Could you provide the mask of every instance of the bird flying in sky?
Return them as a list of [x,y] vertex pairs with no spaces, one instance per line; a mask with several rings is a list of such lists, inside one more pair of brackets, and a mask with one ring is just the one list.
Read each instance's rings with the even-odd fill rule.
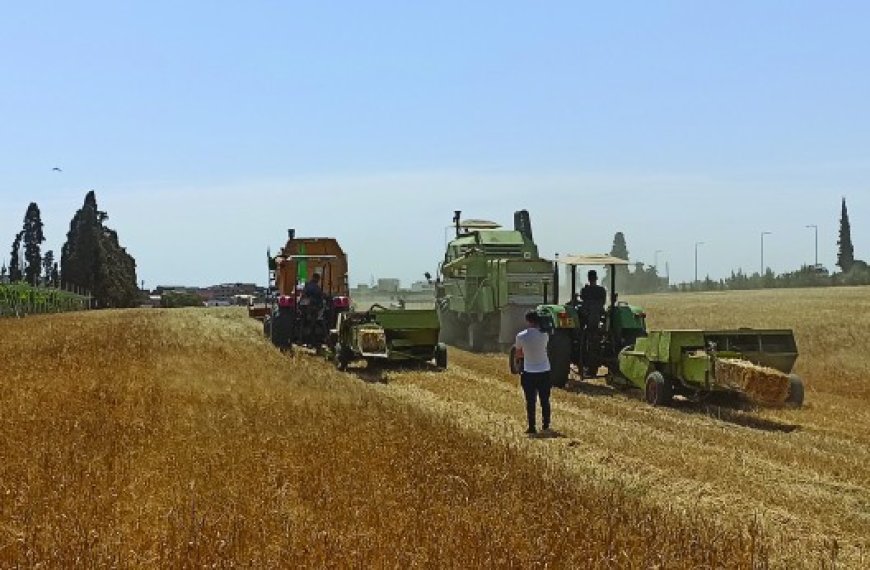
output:
[[62,169],[59,167],[54,167],[53,166],[52,171],[58,172],[62,172]]

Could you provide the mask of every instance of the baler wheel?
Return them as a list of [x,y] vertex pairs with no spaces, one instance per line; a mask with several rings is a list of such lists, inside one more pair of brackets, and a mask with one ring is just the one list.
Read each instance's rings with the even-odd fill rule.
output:
[[802,407],[804,400],[805,392],[803,380],[798,376],[794,374],[789,375],[789,395],[786,401],[786,405],[797,408]]
[[650,405],[657,406],[667,406],[671,404],[673,397],[673,388],[660,372],[656,371],[649,374],[646,380],[645,393],[645,399]]

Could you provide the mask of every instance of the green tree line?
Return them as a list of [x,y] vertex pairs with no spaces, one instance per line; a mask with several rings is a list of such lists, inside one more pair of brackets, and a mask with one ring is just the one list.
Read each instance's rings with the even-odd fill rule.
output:
[[[768,268],[764,274],[756,273],[744,273],[742,269],[731,272],[730,276],[716,280],[708,276],[702,280],[671,285],[666,278],[661,278],[656,267],[637,262],[629,266],[616,268],[617,276],[617,290],[632,294],[652,293],[669,290],[679,292],[740,290],[788,288],[870,285],[870,266],[864,261],[856,259],[851,234],[851,224],[845,197],[842,201],[837,257],[837,265],[841,271],[832,273],[822,266],[805,265],[795,270],[777,274]],[[629,253],[624,233],[620,232],[615,235],[611,255],[624,259],[629,260]],[[609,278],[604,283],[609,284]]]
[[[32,202],[27,208],[21,230],[14,235],[9,263],[0,270],[0,282],[11,292],[7,302],[20,298],[29,287],[34,300],[46,298],[41,289],[56,289],[88,297],[91,308],[128,307],[137,305],[140,293],[137,284],[135,259],[120,244],[117,232],[106,225],[108,214],[98,209],[95,192],[89,191],[86,195],[82,207],[74,214],[58,261],[52,250],[42,253],[41,246],[45,242],[44,229],[38,204]],[[59,293],[53,297],[61,307],[66,306],[66,297]],[[0,295],[0,304],[5,299]]]

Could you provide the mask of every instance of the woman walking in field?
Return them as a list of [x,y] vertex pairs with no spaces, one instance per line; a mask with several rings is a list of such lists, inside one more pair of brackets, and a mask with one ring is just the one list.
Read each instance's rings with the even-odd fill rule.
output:
[[541,318],[535,311],[529,311],[525,316],[527,327],[517,335],[515,345],[515,355],[517,368],[522,361],[521,384],[525,396],[528,424],[527,434],[537,434],[536,423],[536,400],[540,398],[542,417],[542,426],[544,431],[549,431],[551,418],[550,397],[551,386],[550,375],[550,364],[547,350],[549,339],[549,334],[541,330]]

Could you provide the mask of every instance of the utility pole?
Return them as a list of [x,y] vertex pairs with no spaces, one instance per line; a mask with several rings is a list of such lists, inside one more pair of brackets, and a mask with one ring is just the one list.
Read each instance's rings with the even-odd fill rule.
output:
[[814,269],[818,268],[819,264],[818,255],[818,225],[812,224],[805,227],[809,229],[814,229],[815,237],[815,260]]
[[698,281],[698,247],[705,244],[705,242],[696,242],[695,245],[695,283],[699,282]]

